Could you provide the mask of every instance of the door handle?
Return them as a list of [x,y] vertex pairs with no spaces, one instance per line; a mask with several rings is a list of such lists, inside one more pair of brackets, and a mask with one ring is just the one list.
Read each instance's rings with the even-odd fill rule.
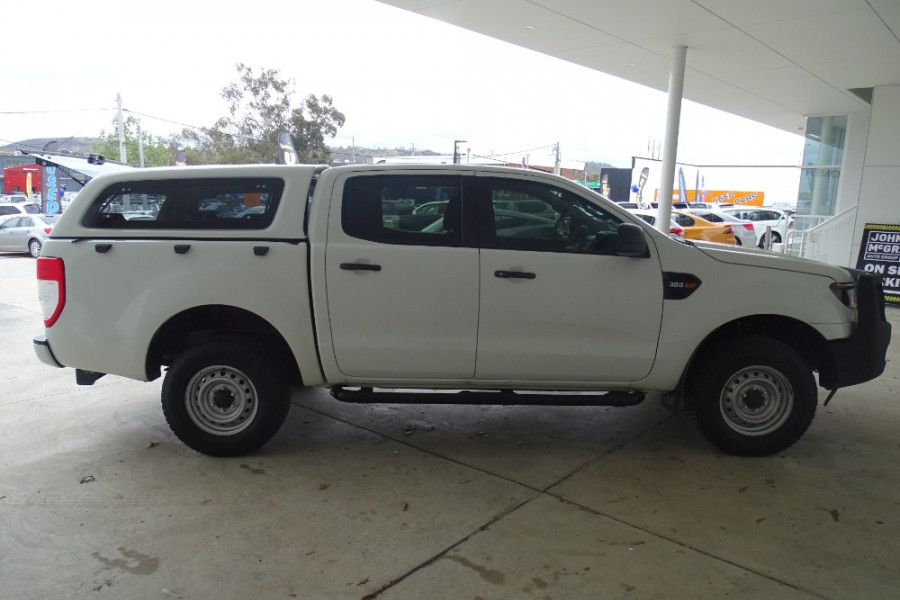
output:
[[340,263],[340,269],[350,271],[381,271],[382,267],[376,264],[360,263]]
[[531,272],[499,270],[494,272],[494,276],[499,278],[520,279],[527,279],[531,280],[536,278],[536,274]]

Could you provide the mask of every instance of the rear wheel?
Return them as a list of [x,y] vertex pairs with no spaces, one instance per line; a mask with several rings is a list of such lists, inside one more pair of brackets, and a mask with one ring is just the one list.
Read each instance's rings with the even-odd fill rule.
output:
[[41,255],[42,245],[40,241],[36,239],[29,240],[28,246],[29,252],[32,257],[37,258]]
[[[781,242],[781,237],[777,232],[773,231],[771,235],[772,244],[776,244]],[[767,238],[766,234],[763,234],[760,240],[759,245],[760,248],[765,248],[767,244]]]
[[712,443],[727,453],[748,456],[762,456],[777,453],[791,446],[806,432],[814,416],[817,403],[817,389],[811,369],[794,349],[776,340],[760,337],[748,337],[737,343],[716,348],[695,366],[690,380],[687,398],[700,431]]
[[167,372],[162,389],[162,408],[169,426],[181,441],[196,451],[213,456],[238,456],[254,451],[269,441],[283,424],[290,405],[289,388],[279,376],[277,363],[264,348],[249,340],[224,340],[206,342],[190,348],[177,358]]

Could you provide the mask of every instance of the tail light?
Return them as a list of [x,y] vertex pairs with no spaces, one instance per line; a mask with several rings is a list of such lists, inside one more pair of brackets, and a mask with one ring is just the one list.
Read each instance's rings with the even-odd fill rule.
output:
[[676,235],[683,236],[684,234],[684,229],[681,227],[676,225],[672,225],[670,228],[669,232]]
[[745,223],[741,224],[747,231],[754,232],[754,227],[752,223]]
[[51,233],[52,229],[52,227],[46,227],[42,229],[44,230],[42,231],[46,232],[44,233],[49,235]]
[[731,225],[726,225],[724,229],[724,234],[732,234],[733,236],[733,230]]
[[65,274],[64,263],[61,258],[39,257],[36,262],[37,266],[38,293],[44,319],[45,326],[50,327],[57,321],[65,305]]

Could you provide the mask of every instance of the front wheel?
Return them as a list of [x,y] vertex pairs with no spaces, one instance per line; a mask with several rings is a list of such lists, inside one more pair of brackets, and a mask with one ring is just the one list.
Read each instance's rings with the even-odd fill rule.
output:
[[162,388],[162,405],[164,414],[173,432],[186,445],[199,452],[214,456],[240,456],[254,451],[269,441],[283,424],[290,405],[289,388],[279,376],[277,365],[266,349],[248,340],[223,340],[202,343],[188,349],[173,362],[166,375]]
[[817,403],[817,389],[811,369],[794,349],[776,340],[760,337],[749,337],[730,345],[720,347],[709,353],[695,367],[690,380],[687,398],[692,407],[694,417],[701,432],[709,441],[727,453],[746,456],[763,456],[777,453],[791,446],[806,432],[814,416]]

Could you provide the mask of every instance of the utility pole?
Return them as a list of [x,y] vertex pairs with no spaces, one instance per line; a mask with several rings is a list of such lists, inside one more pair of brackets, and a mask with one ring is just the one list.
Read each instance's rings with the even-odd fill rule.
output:
[[460,159],[459,144],[468,142],[465,140],[455,140],[454,143],[453,164],[460,164]]
[[125,141],[123,112],[121,94],[117,92],[117,115],[118,125],[119,147],[119,160],[123,163],[127,163]]
[[561,161],[560,154],[560,147],[559,142],[556,142],[554,150],[555,156],[554,175],[560,175],[560,165]]
[[144,155],[144,151],[142,138],[141,123],[139,118],[136,123],[137,127],[138,148],[139,156],[139,167],[143,168],[145,166]]

